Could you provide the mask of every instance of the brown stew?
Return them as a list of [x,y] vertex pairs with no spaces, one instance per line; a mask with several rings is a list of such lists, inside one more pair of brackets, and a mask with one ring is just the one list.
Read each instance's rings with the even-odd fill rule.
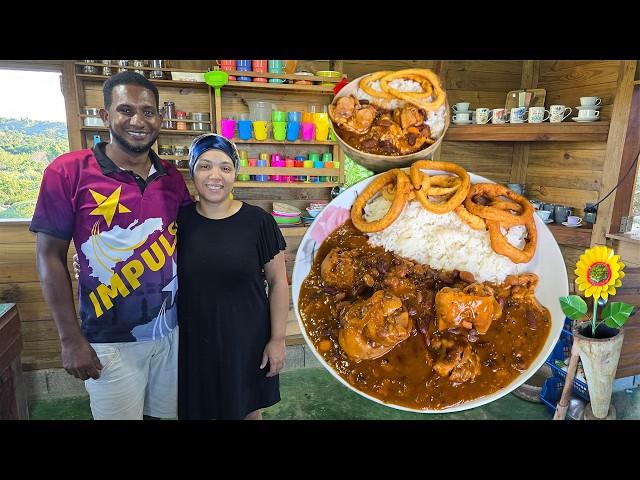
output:
[[[492,393],[504,387],[525,370],[538,355],[548,336],[551,325],[550,315],[547,309],[539,305],[533,296],[534,285],[492,285],[495,297],[502,308],[502,315],[492,322],[486,334],[460,327],[439,331],[436,317],[435,300],[437,292],[446,287],[463,289],[475,280],[468,272],[434,270],[368,244],[366,235],[354,228],[349,220],[325,239],[316,256],[310,272],[300,288],[299,309],[307,334],[317,350],[334,370],[353,387],[384,402],[415,409],[445,409]],[[355,302],[370,298],[378,290],[384,290],[401,299],[412,323],[411,334],[385,354],[375,359],[355,361],[340,347],[339,335],[346,314]],[[342,283],[326,284],[321,275],[321,262],[336,247],[353,255],[357,259],[359,271],[352,277],[342,275]],[[450,353],[464,351],[474,357],[475,371],[471,375],[441,376],[442,365],[453,358]]]

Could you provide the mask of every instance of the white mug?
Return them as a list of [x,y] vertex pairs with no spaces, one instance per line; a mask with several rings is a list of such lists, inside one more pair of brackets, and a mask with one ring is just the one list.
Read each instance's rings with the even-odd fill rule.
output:
[[452,121],[457,122],[461,121],[466,122],[470,121],[469,116],[470,114],[467,112],[463,113],[457,113],[452,117]]
[[503,124],[507,122],[508,122],[509,113],[508,113],[506,109],[502,108],[497,108],[499,109],[493,109],[492,112],[491,123],[496,124]]
[[527,115],[527,108],[525,107],[515,107],[511,109],[510,114],[510,122],[511,124],[518,123],[525,123],[525,122]]
[[589,97],[580,97],[581,106],[599,106],[601,103],[601,98],[593,96]]
[[551,105],[549,108],[550,115],[549,120],[552,123],[560,123],[565,119],[571,114],[572,110],[571,108],[564,105]]
[[462,112],[468,112],[470,106],[470,102],[460,102],[455,104],[452,108],[455,113]]
[[476,112],[475,121],[476,124],[487,124],[490,119],[492,115],[492,113],[491,109],[487,108],[478,108],[474,111]]
[[578,113],[578,117],[581,118],[598,118],[600,113],[598,110],[590,109],[580,109]]
[[[545,121],[549,118],[550,112],[543,107],[529,107],[529,112],[528,123],[541,123]],[[548,115],[545,117],[545,113]]]

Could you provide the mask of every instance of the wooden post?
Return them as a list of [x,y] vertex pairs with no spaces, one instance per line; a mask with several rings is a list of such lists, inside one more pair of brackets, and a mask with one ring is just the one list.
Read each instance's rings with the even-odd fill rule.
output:
[[555,414],[552,420],[563,420],[565,419],[569,401],[571,397],[571,393],[579,359],[579,352],[575,343],[572,346],[570,361],[567,372],[567,374],[561,397],[557,405]]
[[[627,123],[631,107],[637,61],[621,61],[616,92],[611,119],[605,157],[605,165],[600,196],[606,195],[617,184],[619,176],[628,125]],[[616,195],[615,191],[598,206],[597,220],[594,226],[591,242],[592,247],[597,244],[606,245],[606,236],[610,230],[611,222]]]

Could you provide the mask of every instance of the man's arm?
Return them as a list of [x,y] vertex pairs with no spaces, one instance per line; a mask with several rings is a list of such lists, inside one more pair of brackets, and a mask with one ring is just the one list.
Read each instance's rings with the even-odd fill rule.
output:
[[95,352],[83,334],[77,319],[73,298],[71,281],[67,265],[67,257],[70,241],[61,239],[42,233],[38,233],[36,245],[36,259],[39,276],[45,298],[52,312],[58,331],[61,342],[63,366],[68,373],[83,380],[90,378],[95,379],[99,378],[102,366]]

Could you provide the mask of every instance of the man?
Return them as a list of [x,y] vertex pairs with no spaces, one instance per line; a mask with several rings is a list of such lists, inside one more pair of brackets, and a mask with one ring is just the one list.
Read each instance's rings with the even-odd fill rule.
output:
[[[67,153],[55,159],[45,170],[30,230],[37,233],[37,265],[45,298],[51,309],[60,337],[63,366],[67,372],[85,381],[94,419],[176,418],[177,386],[177,315],[176,220],[179,207],[191,201],[182,176],[174,167],[162,161],[151,149],[159,134],[162,119],[159,110],[159,92],[153,84],[137,73],[126,71],[109,78],[103,86],[104,104],[101,115],[111,134],[110,143],[102,142],[89,149]],[[79,286],[80,326],[77,321],[66,258],[72,237],[78,254],[80,266]]]

